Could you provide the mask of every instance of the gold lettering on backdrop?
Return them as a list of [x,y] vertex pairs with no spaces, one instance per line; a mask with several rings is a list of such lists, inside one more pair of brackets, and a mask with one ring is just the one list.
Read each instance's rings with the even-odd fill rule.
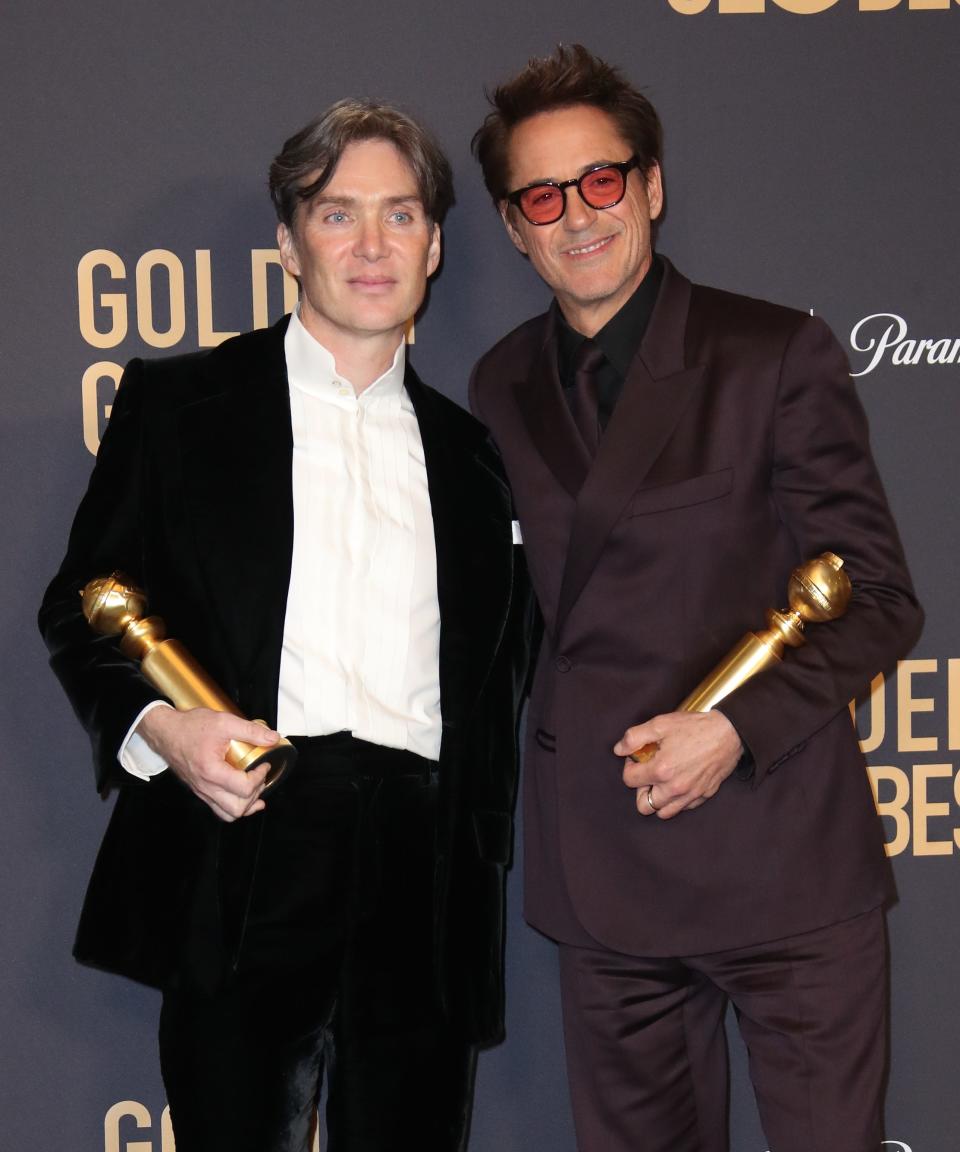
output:
[[123,1130],[141,1133],[153,1126],[150,1111],[138,1101],[126,1100],[117,1102],[107,1112],[104,1119],[104,1152],[175,1152],[173,1132],[168,1107],[163,1110],[160,1121],[159,1141],[123,1138]]
[[[81,334],[86,342],[94,348],[113,348],[126,338],[128,322],[126,293],[121,292],[104,292],[96,299],[94,284],[94,269],[107,268],[111,281],[125,280],[126,272],[123,262],[117,254],[105,249],[97,249],[86,253],[81,259],[77,268],[79,322]],[[111,319],[111,326],[105,331],[98,329],[96,323],[96,310],[98,305],[108,313]]]
[[161,1147],[160,1152],[175,1152],[175,1146],[173,1129],[169,1106],[166,1106],[161,1115]]
[[[888,686],[882,673],[871,682],[869,695],[859,702],[859,711],[852,702],[851,711],[859,718],[860,746],[864,753],[878,752],[882,758],[894,751],[912,753],[960,750],[960,659],[912,659],[899,662],[895,681]],[[887,855],[895,856],[909,850],[913,856],[947,856],[960,849],[960,763],[913,763],[909,765],[869,764],[868,772],[878,812],[885,821]]]
[[[865,736],[861,730],[860,739],[860,747],[865,754],[874,751],[883,743],[886,729],[885,704],[885,684],[883,674],[878,674],[871,683],[869,696],[867,702],[869,713],[869,726]],[[851,701],[849,706],[852,718],[856,724],[856,701]]]
[[152,1152],[152,1141],[125,1142],[122,1148],[120,1130],[122,1119],[132,1119],[137,1129],[148,1128],[151,1124],[150,1112],[142,1105],[135,1101],[120,1101],[110,1108],[104,1117],[104,1152]]
[[[130,336],[131,317],[135,317],[136,334],[148,347],[169,350],[187,339],[187,276],[192,273],[196,299],[196,347],[213,347],[238,333],[215,327],[217,295],[213,277],[211,249],[197,249],[183,257],[160,247],[141,254],[130,277],[124,260],[110,249],[98,248],[81,255],[77,265],[78,317],[80,333],[86,344],[95,349],[117,348]],[[283,269],[276,249],[251,249],[249,254],[252,328],[268,327],[271,314],[276,308],[278,291],[282,291],[282,311],[291,312],[298,302],[298,282]],[[94,455],[98,449],[101,430],[110,411],[110,402],[103,403],[104,381],[112,381],[111,400],[123,369],[116,363],[99,360],[83,373],[81,388],[82,427],[85,446]],[[405,327],[405,340],[412,345],[416,337],[412,318]]]
[[[278,249],[252,249],[251,254],[252,303],[254,329],[269,326],[268,292],[268,269],[272,264],[282,269]],[[284,313],[292,311],[297,304],[298,294],[298,286],[295,278],[283,270]]]
[[211,263],[211,255],[209,250],[197,250],[195,255],[197,316],[198,328],[198,344],[202,347],[214,347],[230,337],[240,334],[237,332],[218,332],[213,329],[213,309]]
[[[960,807],[960,773],[958,773],[954,780],[954,800],[958,807]],[[960,848],[960,828],[954,828],[954,843],[956,847]]]
[[948,671],[947,692],[948,702],[947,723],[948,746],[949,750],[960,750],[960,659],[952,658],[948,660]]
[[[894,857],[910,848],[913,856],[948,856],[960,847],[960,775],[952,763],[913,764],[909,771],[893,765],[870,765],[868,771],[878,814],[892,822],[893,836],[886,841],[886,855]],[[952,826],[944,823],[952,817]]]
[[913,790],[913,854],[918,856],[939,855],[951,855],[953,850],[953,840],[934,840],[930,838],[929,821],[933,818],[949,817],[951,805],[947,802],[933,802],[929,795],[931,781],[944,778],[953,780],[953,765],[947,764],[914,765]]
[[114,384],[111,396],[115,393],[120,381],[123,369],[120,365],[109,361],[99,361],[90,366],[83,375],[81,388],[82,400],[83,435],[85,446],[95,456],[99,447],[101,431],[101,415],[104,425],[109,418],[113,404],[100,404],[100,385],[103,380],[110,380]]
[[[880,12],[902,7],[908,10],[945,10],[954,5],[960,5],[960,0],[858,0],[857,7],[860,12]],[[841,0],[770,0],[770,6],[798,15],[812,15],[821,13],[835,7]],[[717,10],[719,14],[764,14],[768,9],[767,0],[717,0]],[[669,6],[675,11],[684,15],[697,15],[707,10],[711,4],[711,0],[668,0]]]
[[[887,841],[885,846],[888,857],[901,854],[908,846],[910,841],[910,822],[906,810],[910,792],[909,780],[906,773],[900,768],[892,766],[877,766],[871,765],[868,769],[868,776],[873,790],[875,805],[880,816],[892,819],[895,829],[893,838]],[[885,798],[880,795],[881,785],[884,781],[892,783],[894,787],[894,794],[892,798]]]
[[914,734],[913,716],[917,713],[934,713],[934,697],[925,696],[919,697],[913,695],[913,679],[915,675],[931,674],[937,672],[937,660],[904,660],[898,664],[897,689],[898,745],[898,751],[937,751],[938,741],[936,736],[918,736]]
[[839,0],[774,0],[777,6],[791,13],[804,15],[809,14],[817,14],[834,6]]
[[[143,254],[137,262],[136,271],[137,309],[138,332],[146,344],[158,348],[171,348],[183,339],[186,330],[185,311],[185,282],[183,264],[174,253],[163,249],[154,249]],[[166,275],[168,299],[169,327],[164,331],[156,329],[154,321],[153,286],[154,280],[153,271],[158,268],[165,269]]]

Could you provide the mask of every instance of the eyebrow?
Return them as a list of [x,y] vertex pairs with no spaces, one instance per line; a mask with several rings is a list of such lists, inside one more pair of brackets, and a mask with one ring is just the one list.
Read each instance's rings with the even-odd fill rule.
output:
[[[578,179],[588,172],[595,169],[625,163],[631,158],[627,156],[626,160],[619,160],[603,158],[592,161],[581,167],[574,178]],[[539,177],[524,184],[523,187],[528,187],[539,183],[557,184],[561,183],[566,178],[554,177]]]
[[[367,202],[363,198],[347,195],[330,194],[323,190],[311,197],[311,201],[314,205],[335,204],[350,207],[355,207]],[[410,193],[384,197],[375,202],[387,206],[416,203],[422,207],[422,201],[419,191]]]

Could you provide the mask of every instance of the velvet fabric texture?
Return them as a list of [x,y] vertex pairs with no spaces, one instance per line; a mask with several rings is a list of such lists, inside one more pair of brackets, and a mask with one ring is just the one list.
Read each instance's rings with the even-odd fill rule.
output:
[[[293,540],[289,395],[284,356],[285,319],[271,329],[247,333],[207,351],[155,361],[132,361],[124,374],[86,495],[75,518],[65,559],[44,598],[39,620],[54,669],[91,739],[98,788],[120,792],[89,886],[74,951],[79,960],[163,987],[185,970],[208,990],[236,958],[238,918],[255,862],[257,835],[246,820],[226,832],[207,808],[168,774],[144,784],[125,773],[116,760],[121,741],[143,707],[159,696],[111,638],[95,636],[81,615],[79,590],[92,578],[120,569],[146,590],[149,606],[246,714],[275,722],[281,645]],[[450,1027],[467,1040],[490,1043],[501,1034],[503,1015],[503,902],[516,782],[516,709],[525,674],[525,634],[531,610],[520,549],[513,546],[511,498],[497,456],[480,424],[447,398],[423,385],[408,365],[404,382],[415,409],[423,442],[435,534],[441,631],[439,667],[443,732],[438,772],[433,899],[436,992]],[[224,844],[235,859],[235,886],[220,908],[218,891],[202,883]],[[244,548],[252,524],[268,526],[269,544]],[[220,923],[220,935],[208,931],[211,917]],[[206,944],[219,938],[222,955]]]
[[266,811],[250,820],[258,839],[253,878],[235,873],[247,867],[242,855],[222,850],[216,872],[226,907],[241,893],[236,961],[214,993],[192,980],[187,969],[165,994],[161,1023],[161,1062],[179,1152],[303,1152],[308,1146],[323,1074],[328,1075],[327,1145],[331,1152],[401,1152],[412,1145],[434,1152],[455,1152],[465,1144],[474,1066],[473,1050],[445,1021],[434,972],[433,884],[438,782],[436,765],[406,752],[378,747],[340,734],[296,742],[301,754],[296,771],[270,799]]

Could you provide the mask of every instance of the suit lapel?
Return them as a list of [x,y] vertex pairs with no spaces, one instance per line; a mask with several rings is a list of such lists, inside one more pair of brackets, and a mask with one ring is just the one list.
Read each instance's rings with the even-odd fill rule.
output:
[[504,479],[482,459],[489,451],[483,432],[466,413],[452,412],[446,399],[426,388],[408,365],[405,383],[417,416],[424,452],[434,528],[441,627],[439,669],[444,730],[457,727],[481,690],[497,650],[508,615],[512,583],[513,547],[510,532],[510,494]]
[[293,545],[292,468],[292,437],[284,345],[286,318],[272,328],[213,351],[206,364],[207,374],[201,398],[187,407],[179,424],[185,495],[191,509],[197,552],[208,590],[212,613],[221,622],[224,646],[232,653],[242,679],[262,664],[257,658],[267,644],[278,658],[265,663],[270,672],[279,659]]
[[671,437],[702,378],[703,366],[685,368],[683,340],[692,285],[665,260],[665,278],[644,339],[632,364],[619,399],[595,459],[577,498],[558,605],[557,622],[558,634],[591,574],[606,540],[632,494],[640,486]]
[[563,392],[558,370],[556,344],[556,303],[547,314],[545,337],[531,373],[526,379],[516,381],[513,386],[517,404],[524,420],[528,434],[548,466],[571,497],[576,498],[590,469],[591,458],[576,427]]

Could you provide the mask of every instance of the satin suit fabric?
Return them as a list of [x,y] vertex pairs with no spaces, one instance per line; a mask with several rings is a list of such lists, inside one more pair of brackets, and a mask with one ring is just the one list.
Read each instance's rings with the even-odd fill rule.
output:
[[[838,922],[880,905],[892,892],[880,827],[847,704],[915,641],[922,623],[896,531],[868,447],[866,423],[841,349],[821,320],[774,305],[692,284],[665,260],[665,276],[649,326],[594,460],[587,458],[564,401],[556,369],[552,311],[517,328],[479,361],[471,383],[471,406],[493,433],[512,484],[528,565],[546,625],[528,712],[524,795],[527,918],[560,942],[604,945],[637,956],[679,956],[773,940]],[[790,570],[827,549],[842,555],[855,591],[847,614],[837,622],[808,628],[806,645],[721,704],[754,758],[753,778],[730,777],[704,806],[675,820],[640,819],[612,747],[628,726],[674,708],[745,632],[762,628],[766,608],[784,606]]]

